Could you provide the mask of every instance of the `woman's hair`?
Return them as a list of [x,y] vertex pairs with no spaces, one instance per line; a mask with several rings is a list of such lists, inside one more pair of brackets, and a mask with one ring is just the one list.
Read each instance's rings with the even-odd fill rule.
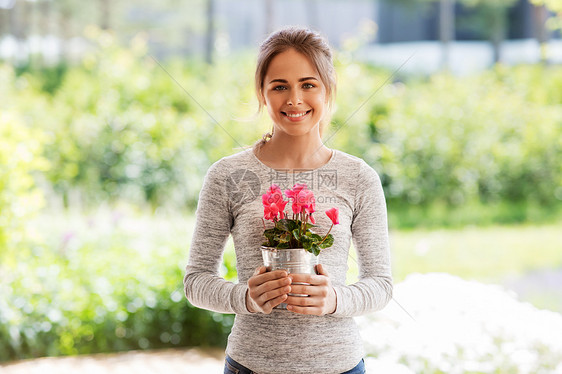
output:
[[[291,48],[302,54],[308,58],[317,70],[321,80],[326,89],[326,94],[328,98],[328,106],[331,111],[336,89],[336,78],[335,71],[332,60],[332,52],[326,40],[319,33],[307,28],[293,26],[289,26],[272,33],[267,38],[260,46],[255,75],[255,89],[259,104],[258,113],[262,110],[265,104],[263,97],[263,89],[265,77],[269,66],[274,57],[283,52]],[[265,134],[254,146],[258,150],[273,136],[273,128],[272,131]],[[320,136],[322,136],[324,128],[330,121],[330,116],[328,115],[320,122]]]

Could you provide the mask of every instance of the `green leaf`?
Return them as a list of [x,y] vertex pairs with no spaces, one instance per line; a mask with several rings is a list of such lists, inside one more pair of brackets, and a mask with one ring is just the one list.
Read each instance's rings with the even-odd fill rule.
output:
[[286,232],[279,236],[279,242],[282,243],[287,243],[291,240],[291,236],[289,232]]
[[302,247],[308,250],[310,249],[313,243],[313,241],[310,237],[306,236],[302,236],[300,241],[302,245]]
[[329,247],[333,245],[334,241],[332,234],[328,234],[328,235],[322,244],[320,244],[320,248],[324,249]]
[[311,238],[315,241],[314,242],[320,243],[318,242],[322,241],[322,237],[320,235],[316,234],[311,234]]
[[297,229],[293,229],[295,230],[292,230],[293,237],[298,241],[300,241],[299,230]]
[[264,231],[264,235],[268,240],[267,246],[275,246],[276,244],[277,229],[273,228],[272,229],[268,229]]
[[280,230],[290,232],[294,230],[294,229],[298,227],[297,223],[295,221],[287,219],[280,219],[276,224],[276,228]]
[[320,249],[317,244],[313,243],[315,244],[312,244],[311,250],[308,251],[311,252],[315,255],[318,256],[320,253]]

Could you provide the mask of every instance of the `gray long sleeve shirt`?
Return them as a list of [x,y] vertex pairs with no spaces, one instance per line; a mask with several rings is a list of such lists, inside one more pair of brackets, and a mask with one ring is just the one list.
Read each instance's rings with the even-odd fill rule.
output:
[[[363,345],[353,317],[383,308],[391,298],[392,288],[386,206],[379,175],[361,159],[335,149],[328,163],[316,169],[293,172],[272,169],[261,162],[250,149],[220,159],[209,168],[200,192],[195,225],[184,282],[186,296],[193,305],[218,312],[236,314],[234,325],[228,339],[226,353],[238,362],[258,373],[342,373],[354,367],[364,355]],[[284,191],[297,183],[306,183],[316,198],[316,232],[322,235],[330,229],[331,222],[324,212],[333,207],[339,208],[339,224],[333,227],[334,245],[322,251],[318,258],[330,276],[337,297],[337,308],[333,314],[322,316],[301,315],[285,310],[274,310],[271,314],[251,313],[247,310],[245,300],[247,282],[256,268],[263,264],[260,247],[264,240],[262,196],[274,182]],[[239,283],[231,283],[219,276],[222,253],[230,234],[233,238]],[[346,286],[347,260],[352,239],[359,266],[359,280],[353,284]],[[290,202],[284,210],[290,213]],[[273,222],[266,221],[270,228]]]

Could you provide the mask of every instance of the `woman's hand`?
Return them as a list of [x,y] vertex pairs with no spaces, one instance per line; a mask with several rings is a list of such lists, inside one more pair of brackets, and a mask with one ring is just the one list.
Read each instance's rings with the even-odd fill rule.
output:
[[259,312],[267,314],[271,313],[272,309],[282,303],[287,299],[287,295],[291,290],[291,278],[285,270],[279,270],[267,272],[265,265],[257,268],[253,275],[248,281],[248,291],[246,295],[246,305],[249,311],[253,313]]
[[[290,274],[293,281],[291,288],[291,293],[309,295],[308,297],[288,296],[286,301],[288,310],[300,314],[323,315],[335,312],[337,304],[337,299],[336,294],[327,273],[320,263],[316,268],[318,275],[298,274]],[[298,285],[293,283],[300,282],[310,284],[308,285]]]

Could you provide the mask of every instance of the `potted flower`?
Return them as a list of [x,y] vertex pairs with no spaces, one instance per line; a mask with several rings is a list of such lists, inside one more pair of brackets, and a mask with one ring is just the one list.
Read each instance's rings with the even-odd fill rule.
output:
[[[333,245],[334,239],[330,232],[334,225],[339,223],[338,218],[338,209],[334,207],[324,212],[333,223],[326,235],[322,236],[310,230],[315,227],[315,219],[313,215],[315,211],[315,201],[313,193],[308,189],[306,184],[296,183],[292,189],[285,190],[285,194],[292,202],[292,216],[287,215],[284,210],[289,201],[284,200],[282,190],[274,183],[262,197],[264,209],[264,216],[262,220],[264,225],[264,235],[267,240],[261,246],[264,263],[268,270],[285,269],[291,273],[297,273],[314,274],[314,267],[317,262],[317,257],[322,250]],[[274,226],[270,228],[266,228],[266,220],[273,222]]]

